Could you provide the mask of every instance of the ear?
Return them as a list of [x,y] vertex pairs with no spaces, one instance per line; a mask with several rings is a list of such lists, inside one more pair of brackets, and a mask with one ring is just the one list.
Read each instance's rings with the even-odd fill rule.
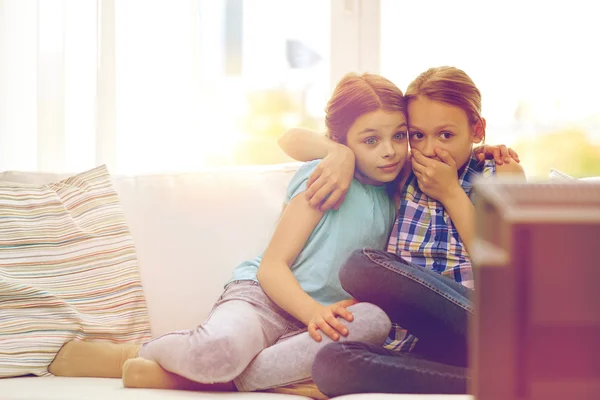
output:
[[484,140],[485,136],[486,122],[485,118],[480,118],[480,119],[474,126],[472,135],[473,135],[472,139],[474,144],[475,143],[477,144],[480,143]]

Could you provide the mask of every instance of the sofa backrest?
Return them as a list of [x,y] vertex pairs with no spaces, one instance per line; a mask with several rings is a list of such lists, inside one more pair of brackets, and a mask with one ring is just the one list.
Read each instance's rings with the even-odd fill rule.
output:
[[[222,292],[224,283],[229,279],[233,268],[243,260],[259,255],[267,245],[281,211],[287,185],[300,163],[274,165],[213,169],[190,173],[161,174],[133,176],[113,176],[113,183],[118,194],[136,246],[144,289],[147,300],[153,337],[175,330],[193,328],[203,321]],[[0,174],[0,180],[38,184],[58,181],[70,175],[8,171]]]

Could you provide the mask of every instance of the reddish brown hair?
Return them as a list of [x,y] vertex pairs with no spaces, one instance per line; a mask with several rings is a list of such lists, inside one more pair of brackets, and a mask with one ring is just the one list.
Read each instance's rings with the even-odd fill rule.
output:
[[387,79],[379,75],[366,73],[361,75],[352,73],[344,76],[335,88],[331,98],[326,107],[326,124],[329,136],[334,142],[345,143],[348,131],[357,118],[367,113],[379,110],[405,112],[406,108],[403,93],[397,86]]

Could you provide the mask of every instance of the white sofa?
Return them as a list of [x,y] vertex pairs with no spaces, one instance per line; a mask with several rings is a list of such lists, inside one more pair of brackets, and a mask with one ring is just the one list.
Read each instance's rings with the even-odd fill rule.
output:
[[[244,259],[255,256],[264,250],[278,218],[287,184],[299,164],[294,163],[280,165],[208,170],[193,173],[165,174],[126,177],[113,176],[114,185],[118,193],[135,242],[150,318],[153,337],[175,330],[192,328],[202,322],[219,296],[233,268]],[[49,377],[25,377],[0,379],[0,400],[12,400],[181,399],[185,398],[204,399],[290,399],[303,397],[284,394],[264,393],[209,393],[136,389],[124,389],[119,379],[79,378]],[[380,399],[417,400],[469,400],[471,396],[357,394],[338,398],[352,400]],[[0,172],[0,180],[33,183],[53,182],[68,176],[42,173]]]

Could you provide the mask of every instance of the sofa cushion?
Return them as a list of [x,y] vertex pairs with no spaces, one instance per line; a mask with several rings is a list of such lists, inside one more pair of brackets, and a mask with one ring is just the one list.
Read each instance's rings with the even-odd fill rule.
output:
[[229,399],[252,400],[291,400],[310,399],[306,397],[284,394],[250,392],[240,393],[214,393],[187,391],[144,389],[130,389],[124,388],[120,379],[102,378],[71,378],[50,376],[48,377],[23,377],[7,379],[0,379],[0,399],[5,400],[23,400],[27,399],[52,400],[136,400],[140,399],[149,400],[193,399],[200,400],[222,400]]
[[[297,400],[310,398],[296,395],[255,392],[233,393],[214,393],[187,391],[145,389],[127,389],[123,387],[120,379],[100,378],[70,378],[49,376],[41,378],[33,377],[26,377],[6,379],[0,379],[0,392],[2,400],[23,400],[27,399],[54,400],[135,400],[139,399],[150,400],[192,399],[201,400],[223,400],[227,399],[252,400]],[[447,400],[474,400],[472,395],[445,395],[403,394],[370,393],[368,394],[355,394],[336,397],[336,400]]]
[[[233,268],[245,259],[255,257],[264,251],[279,218],[289,181],[301,163],[206,169],[193,172],[151,174],[128,176],[112,175],[112,182],[118,194],[136,247],[153,336],[158,336],[172,331],[192,328],[203,322],[223,291],[224,283],[230,279]],[[0,181],[41,184],[64,179],[70,175],[37,172],[8,171],[0,173]]]
[[72,339],[91,339],[118,342],[141,342],[150,338],[150,329],[146,305],[139,274],[135,248],[119,202],[106,167],[102,166],[58,182],[45,185],[0,182],[0,316],[0,377],[30,374],[45,375],[49,364],[63,344]]

